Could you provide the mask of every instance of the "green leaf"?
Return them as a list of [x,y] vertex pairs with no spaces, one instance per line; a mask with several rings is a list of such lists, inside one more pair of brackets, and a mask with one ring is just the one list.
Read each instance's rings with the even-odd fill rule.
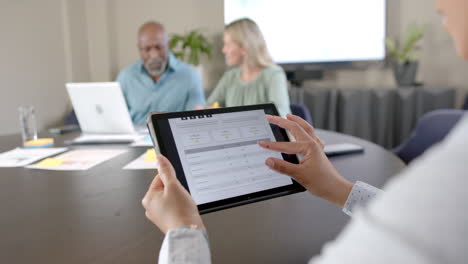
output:
[[396,42],[394,40],[387,38],[385,40],[386,47],[389,52],[391,57],[397,57],[397,53],[398,53]]
[[385,43],[390,56],[395,59],[400,63],[404,63],[409,61],[413,61],[417,59],[416,51],[420,49],[419,43],[422,39],[427,26],[425,25],[421,26],[413,23],[408,26],[408,27],[404,35],[404,38],[401,46],[397,45],[395,40],[392,40],[388,38],[386,39]]
[[184,53],[182,52],[173,52],[174,56],[178,58],[179,59],[183,60],[184,58]]
[[170,49],[176,57],[194,65],[198,65],[200,62],[201,56],[204,55],[211,59],[212,46],[206,37],[202,33],[197,30],[193,30],[183,35],[176,34],[172,35],[169,44]]
[[175,34],[174,34],[171,38],[169,42],[169,47],[170,49],[174,49],[180,41],[183,41],[183,36]]

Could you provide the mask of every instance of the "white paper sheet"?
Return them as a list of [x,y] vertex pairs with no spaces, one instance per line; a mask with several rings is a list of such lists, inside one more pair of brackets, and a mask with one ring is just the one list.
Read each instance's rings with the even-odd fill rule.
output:
[[116,149],[88,149],[84,150],[75,150],[65,153],[53,158],[48,164],[45,160],[33,165],[27,166],[27,168],[35,169],[54,170],[86,170],[126,152],[128,150]]
[[83,134],[73,140],[72,142],[78,144],[99,144],[104,143],[125,144],[127,143],[134,142],[141,136],[134,134],[129,134],[131,135],[123,134],[89,134]]
[[21,167],[32,163],[50,156],[63,152],[67,150],[67,148],[39,148],[29,149],[17,148],[0,154],[0,167]]
[[157,169],[157,161],[152,159],[148,160],[146,157],[147,153],[143,153],[142,155],[128,164],[122,169],[127,170],[134,170],[153,169]]

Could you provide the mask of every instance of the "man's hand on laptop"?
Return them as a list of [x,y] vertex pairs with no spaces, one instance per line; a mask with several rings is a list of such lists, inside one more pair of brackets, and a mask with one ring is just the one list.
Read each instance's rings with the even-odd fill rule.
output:
[[185,226],[196,226],[206,231],[196,205],[190,195],[181,184],[177,178],[173,167],[169,160],[159,153],[157,159],[159,164],[158,173],[153,180],[147,192],[142,201],[142,204],[146,211],[147,218],[151,221],[165,234],[170,230]]

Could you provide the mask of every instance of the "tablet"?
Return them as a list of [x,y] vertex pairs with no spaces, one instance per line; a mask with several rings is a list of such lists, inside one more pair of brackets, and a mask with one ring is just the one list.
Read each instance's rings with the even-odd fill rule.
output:
[[265,165],[265,160],[269,157],[275,157],[297,164],[298,160],[296,155],[289,155],[264,149],[257,145],[257,141],[289,141],[286,131],[278,126],[272,125],[266,120],[265,114],[278,115],[276,107],[272,104],[255,105],[168,113],[150,113],[147,121],[151,136],[156,149],[170,160],[175,169],[178,179],[189,192],[196,203],[201,214],[303,191],[303,187],[288,176],[279,173],[272,170]]

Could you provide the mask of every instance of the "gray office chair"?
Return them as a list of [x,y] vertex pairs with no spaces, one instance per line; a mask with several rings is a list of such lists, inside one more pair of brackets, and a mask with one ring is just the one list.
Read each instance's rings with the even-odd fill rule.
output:
[[290,104],[291,113],[300,117],[307,121],[308,123],[312,125],[312,120],[310,112],[308,108],[305,104],[299,103],[294,103]]
[[462,109],[467,110],[468,110],[468,95],[467,95],[464,102]]
[[443,140],[445,137],[457,123],[467,111],[455,109],[441,109],[425,113],[419,120],[415,128],[409,138],[405,140],[402,144],[392,150],[394,154],[400,157],[407,164],[422,154],[433,145]]

